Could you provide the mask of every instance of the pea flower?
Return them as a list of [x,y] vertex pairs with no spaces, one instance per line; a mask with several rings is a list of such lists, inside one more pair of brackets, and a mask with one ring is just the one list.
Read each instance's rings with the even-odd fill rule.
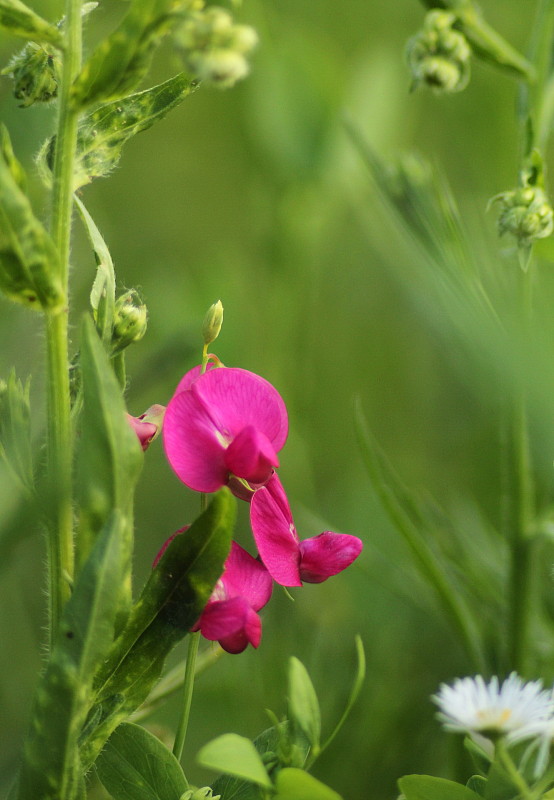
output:
[[137,435],[143,451],[147,449],[154,439],[159,435],[163,422],[165,412],[165,408],[158,404],[154,404],[149,409],[137,418],[127,413],[127,418],[129,423]]
[[486,684],[482,676],[470,677],[455,680],[452,686],[442,684],[437,694],[431,698],[440,708],[438,716],[448,730],[465,732],[474,736],[494,739],[500,736],[506,736],[506,740],[511,743],[535,736],[548,724],[552,724],[554,712],[554,697],[551,691],[543,690],[541,681],[525,682],[514,672],[500,685],[496,675]]
[[253,534],[261,558],[272,578],[278,583],[285,586],[301,586],[303,581],[309,583],[320,583],[348,567],[359,555],[363,546],[361,540],[355,536],[325,531],[317,536],[300,541],[296,530],[288,501],[283,486],[275,473],[266,486],[256,490],[251,499],[250,516]]
[[208,369],[203,375],[197,366],[183,377],[167,407],[164,423],[164,446],[169,463],[182,482],[195,491],[211,493],[226,485],[243,484],[248,490],[266,483],[279,463],[277,454],[287,440],[288,422],[285,404],[276,389],[262,377],[243,369],[222,367]]

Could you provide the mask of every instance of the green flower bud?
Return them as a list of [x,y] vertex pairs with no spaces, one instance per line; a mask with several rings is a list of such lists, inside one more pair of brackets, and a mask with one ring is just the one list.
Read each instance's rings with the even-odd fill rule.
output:
[[203,321],[202,332],[204,343],[207,346],[217,339],[221,329],[223,320],[223,306],[220,300],[210,306]]
[[192,788],[187,790],[178,800],[220,800],[221,795],[213,795],[211,787],[203,787],[201,788]]
[[61,76],[62,63],[57,49],[47,44],[36,44],[30,41],[0,74],[12,76],[14,83],[14,97],[20,101],[20,107],[27,107],[37,102],[47,102],[56,97]]
[[249,71],[249,65],[246,56],[255,46],[258,40],[256,32],[249,26],[235,24],[232,15],[226,10],[214,5],[204,10],[190,13],[176,33],[176,41],[182,53],[187,69],[201,80],[214,84],[221,88],[228,88],[247,75]]
[[119,352],[129,345],[140,340],[144,336],[147,326],[147,308],[138,292],[132,288],[119,297],[115,302],[114,321],[112,339],[113,353]]
[[508,233],[516,237],[520,246],[528,247],[536,240],[550,236],[554,229],[554,212],[544,191],[539,187],[526,186],[500,194],[494,200],[499,202],[501,206],[498,222],[499,235]]
[[463,90],[469,81],[471,49],[464,35],[451,27],[456,21],[456,16],[448,11],[432,10],[426,16],[423,29],[408,42],[407,51],[407,59],[412,75],[414,89],[423,84],[427,85],[437,92],[455,92]]

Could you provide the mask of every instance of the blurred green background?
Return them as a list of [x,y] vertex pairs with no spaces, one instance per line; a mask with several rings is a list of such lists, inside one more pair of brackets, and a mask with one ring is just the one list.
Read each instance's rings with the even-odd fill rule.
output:
[[[499,475],[495,405],[488,400],[487,365],[473,368],[449,329],[450,319],[430,303],[418,281],[410,249],[385,216],[377,189],[344,126],[349,120],[384,160],[415,150],[443,167],[473,238],[482,239],[505,267],[488,198],[515,185],[517,170],[516,82],[474,60],[471,84],[461,95],[438,97],[423,91],[411,94],[403,55],[406,41],[421,25],[425,11],[416,0],[373,3],[362,0],[245,0],[238,16],[258,29],[260,40],[250,77],[230,92],[201,88],[159,125],[128,143],[116,172],[84,189],[82,196],[111,249],[121,287],[141,287],[149,310],[148,336],[128,352],[128,409],[137,416],[153,403],[167,403],[179,378],[200,359],[200,324],[207,307],[220,297],[225,307],[225,326],[214,350],[225,363],[259,372],[278,388],[289,407],[290,438],[282,454],[280,475],[287,490],[301,537],[328,529],[358,534],[366,547],[354,567],[324,584],[296,591],[294,605],[278,590],[264,614],[264,637],[259,651],[222,659],[197,682],[186,760],[213,736],[230,730],[252,737],[269,725],[265,708],[284,714],[287,660],[294,654],[306,664],[322,700],[325,730],[330,731],[346,700],[354,667],[354,635],[362,634],[368,658],[368,677],[350,721],[313,772],[347,798],[395,798],[397,777],[412,771],[459,777],[460,742],[441,733],[429,698],[442,682],[472,669],[371,489],[354,432],[354,400],[358,397],[371,427],[404,480],[457,516],[468,539],[478,540],[498,518]],[[15,510],[16,496],[7,476],[0,476],[0,510],[4,520],[0,569],[0,784],[6,789],[16,766],[44,641],[44,542],[35,525]],[[160,441],[148,451],[137,497],[136,573],[140,586],[162,541],[197,514],[199,499],[180,484],[165,462]],[[43,418],[43,336],[40,318],[0,299],[0,376],[14,364],[22,377],[33,372],[34,419],[38,438]],[[28,167],[54,120],[52,108],[17,109],[7,77],[0,80],[0,116],[9,128],[19,157]],[[526,49],[536,3],[513,0],[483,0],[486,17],[517,49]],[[94,276],[94,261],[77,224],[72,267],[75,332]],[[92,36],[100,37],[123,7],[117,0],[105,0],[96,12]],[[180,70],[176,55],[166,48],[155,61],[153,83]],[[154,721],[170,728],[177,718],[177,701],[170,701]],[[19,44],[5,36],[0,45],[3,65]],[[62,13],[57,4],[41,2],[38,12],[55,19]],[[248,544],[248,520],[242,507],[238,539]],[[34,178],[35,201],[45,217],[44,196]],[[188,771],[193,780],[211,779],[192,766]]]

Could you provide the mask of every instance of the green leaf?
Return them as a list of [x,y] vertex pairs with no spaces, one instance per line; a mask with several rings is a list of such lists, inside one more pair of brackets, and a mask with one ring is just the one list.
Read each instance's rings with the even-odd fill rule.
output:
[[487,780],[481,775],[472,775],[468,780],[466,784],[467,787],[479,795],[484,797],[487,783]]
[[53,648],[48,666],[40,681],[36,692],[29,734],[24,747],[24,757],[20,777],[18,800],[35,800],[39,797],[68,800],[78,794],[81,771],[77,748],[78,738],[91,704],[93,679],[99,665],[103,663],[113,640],[116,607],[113,601],[113,589],[121,581],[122,529],[126,523],[120,514],[114,514],[99,537],[76,581],[73,593],[64,610],[56,642]]
[[260,756],[251,740],[233,733],[229,733],[218,737],[202,747],[197,756],[197,760],[200,765],[212,770],[236,776],[269,789],[272,785]]
[[133,609],[127,625],[115,643],[96,680],[96,702],[101,708],[101,720],[96,730],[83,741],[82,758],[85,765],[90,765],[114,729],[146,699],[150,690],[161,674],[166,656],[189,631],[200,615],[221,573],[229,551],[236,510],[236,501],[228,489],[222,489],[213,498],[207,509],[186,532],[174,538],[150,577]]
[[6,29],[10,34],[37,42],[48,42],[59,47],[63,45],[63,38],[58,28],[43,19],[19,0],[0,0],[0,26]]
[[288,681],[289,715],[294,727],[298,727],[306,736],[313,750],[317,752],[319,748],[321,731],[321,718],[318,698],[309,675],[303,664],[296,657],[291,657],[289,662]]
[[290,767],[282,769],[277,775],[275,785],[276,790],[275,800],[342,800],[341,796],[336,792],[306,772],[299,769]]
[[480,795],[463,785],[446,779],[423,775],[409,775],[402,778],[397,782],[401,791],[405,796],[407,800],[481,800]]
[[[126,412],[121,390],[92,321],[88,315],[83,319],[81,342],[81,362],[83,393],[83,409],[80,421],[80,433],[78,457],[80,520],[79,540],[81,544],[80,558],[85,557],[88,548],[114,508],[129,512],[133,492],[143,461],[143,454],[136,435],[127,421]],[[132,555],[129,550],[128,561]]]
[[63,307],[65,300],[59,277],[59,257],[53,242],[42,225],[34,215],[28,198],[21,187],[24,182],[23,171],[13,156],[7,130],[2,127],[2,146],[0,156],[0,288],[9,298],[32,308],[56,311]]
[[153,53],[171,27],[175,19],[174,15],[181,3],[175,3],[175,0],[132,0],[129,10],[119,25],[112,34],[101,42],[85,64],[72,88],[72,102],[77,107],[84,107],[93,103],[102,102],[121,98],[138,85],[148,70]]
[[113,263],[109,250],[94,221],[79,198],[75,195],[74,200],[86,230],[95,255],[97,266],[97,271],[90,296],[90,301],[97,330],[106,351],[111,348],[115,301],[115,275]]
[[101,782],[114,800],[177,800],[189,788],[182,769],[177,759],[158,738],[140,726],[129,723],[121,723],[110,737],[96,763],[96,769]]
[[11,370],[7,383],[0,381],[0,455],[5,461],[12,474],[24,489],[28,492],[32,492],[34,488],[31,438],[30,404],[29,400],[30,378],[24,386],[15,376],[15,370]]

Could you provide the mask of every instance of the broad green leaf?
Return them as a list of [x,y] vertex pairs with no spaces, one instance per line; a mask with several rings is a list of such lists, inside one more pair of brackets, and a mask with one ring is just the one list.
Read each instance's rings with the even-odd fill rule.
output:
[[402,778],[398,781],[399,788],[407,800],[481,800],[480,795],[476,793],[469,788],[456,782],[432,776],[422,775],[409,775]]
[[229,551],[236,510],[236,501],[228,489],[222,489],[213,498],[207,509],[186,532],[174,538],[151,575],[132,611],[126,627],[116,641],[96,680],[96,704],[101,707],[101,720],[96,730],[83,741],[82,758],[85,765],[90,765],[114,729],[145,700],[161,673],[166,656],[179,641],[185,637],[200,615],[221,573]]
[[115,276],[113,263],[109,250],[94,221],[79,198],[75,195],[74,200],[86,230],[95,255],[97,266],[97,271],[90,296],[90,301],[98,333],[101,338],[106,351],[110,350],[112,337],[115,300]]
[[30,404],[29,400],[30,378],[24,386],[16,377],[13,369],[6,384],[0,380],[0,455],[5,461],[11,472],[22,486],[29,492],[34,488],[31,440]]
[[282,769],[277,775],[275,783],[276,793],[274,796],[276,800],[342,800],[340,795],[305,771],[291,767]]
[[181,765],[172,753],[158,738],[140,726],[129,723],[123,723],[118,726],[109,739],[96,762],[97,773],[102,783],[114,800],[178,800],[188,787]]
[[46,670],[39,682],[35,697],[29,734],[24,747],[24,754],[20,777],[18,800],[35,800],[40,797],[68,800],[78,794],[80,770],[77,745],[78,738],[91,704],[93,679],[99,665],[103,663],[113,641],[116,606],[113,601],[114,589],[121,581],[122,531],[126,521],[118,514],[114,514],[103,530],[77,578],[73,593],[64,610],[57,638]]
[[128,12],[113,33],[101,42],[85,64],[72,88],[72,99],[75,107],[84,107],[94,103],[122,98],[136,87],[148,70],[153,53],[174,22],[174,13],[185,3],[172,0],[132,0]]
[[296,657],[291,657],[289,662],[288,681],[288,700],[289,716],[294,726],[299,728],[306,736],[313,750],[317,752],[319,748],[321,731],[321,718],[318,698],[309,675],[303,664]]
[[[143,457],[139,442],[126,417],[126,412],[121,390],[92,321],[88,315],[84,319],[82,329],[80,359],[82,374],[83,408],[80,420],[80,432],[78,458],[80,518],[79,540],[82,544],[81,560],[85,555],[88,547],[115,507],[128,513],[135,484],[141,468]],[[128,562],[132,555],[129,549]]]
[[58,28],[44,20],[20,0],[0,0],[0,26],[6,29],[10,34],[37,42],[48,42],[59,47],[63,45],[63,38]]
[[202,747],[197,756],[198,763],[206,768],[232,775],[262,786],[268,788],[272,785],[264,765],[254,745],[251,740],[236,734],[230,733],[218,737]]
[[65,299],[59,278],[59,257],[53,242],[39,220],[34,216],[29,199],[21,188],[24,176],[12,153],[7,130],[2,128],[2,151],[0,155],[0,289],[11,299],[22,303],[28,307],[55,311],[63,307]]

